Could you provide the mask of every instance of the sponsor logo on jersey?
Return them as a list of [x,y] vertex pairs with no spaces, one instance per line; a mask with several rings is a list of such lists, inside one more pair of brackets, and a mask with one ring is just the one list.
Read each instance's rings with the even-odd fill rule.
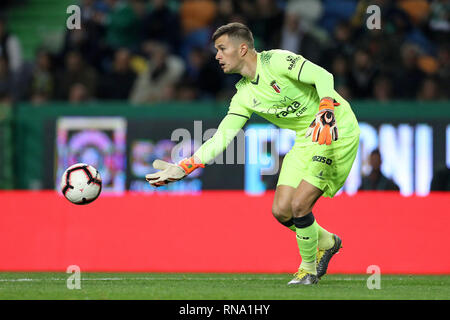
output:
[[296,116],[299,116],[304,113],[307,109],[307,107],[305,107],[301,108],[297,113],[296,111]]
[[277,118],[283,118],[295,112],[295,116],[299,116],[307,110],[307,108],[306,107],[302,107],[300,110],[301,105],[299,102],[295,101],[293,103],[286,107],[286,109],[276,114]]
[[283,118],[295,113],[295,116],[301,116],[307,109],[306,105],[302,107],[300,103],[288,97],[289,96],[284,96],[279,102],[273,105],[263,112],[274,115],[278,118]]
[[292,70],[295,66],[296,64],[300,59],[300,57],[296,56],[298,57],[294,57],[290,55],[286,57],[286,60],[291,63],[289,64],[288,69],[288,70]]
[[292,113],[296,112],[300,107],[301,106],[299,102],[295,101],[294,102],[287,106],[286,109],[276,114],[277,118],[285,117]]
[[278,93],[282,92],[281,91],[281,88],[279,86],[276,82],[277,81],[273,80],[270,85],[271,85],[274,90]]
[[331,165],[333,160],[332,159],[321,156],[318,156],[316,155],[312,157],[312,161],[314,162],[315,161],[327,164],[327,165]]

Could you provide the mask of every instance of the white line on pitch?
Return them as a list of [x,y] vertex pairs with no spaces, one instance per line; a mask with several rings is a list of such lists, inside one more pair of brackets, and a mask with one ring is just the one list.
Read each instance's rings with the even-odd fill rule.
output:
[[[145,277],[117,278],[83,278],[82,276],[81,280],[86,281],[121,281],[132,280],[155,281],[226,281],[230,280],[235,281],[251,281],[255,280],[272,281],[285,280],[285,277],[273,278],[153,278]],[[68,278],[55,278],[41,279],[23,278],[18,279],[0,279],[0,282],[22,282],[45,281],[66,281]],[[357,281],[363,279],[355,278],[338,278],[334,277],[333,280],[348,281]]]

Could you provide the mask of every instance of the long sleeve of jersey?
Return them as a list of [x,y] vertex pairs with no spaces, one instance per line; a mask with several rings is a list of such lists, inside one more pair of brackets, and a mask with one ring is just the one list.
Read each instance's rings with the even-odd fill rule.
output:
[[216,158],[216,156],[223,152],[239,131],[245,124],[248,118],[240,115],[234,114],[228,114],[220,123],[216,132],[212,137],[208,140],[194,153],[194,157],[195,157],[201,161],[201,163],[205,164]]
[[319,99],[326,97],[335,98],[334,83],[334,78],[332,74],[323,68],[304,58],[302,55],[296,54],[286,50],[278,50],[271,50],[273,57],[271,60],[271,64],[273,67],[274,72],[280,73],[294,80],[296,80],[309,85],[314,85],[315,89],[317,92]]
[[305,59],[302,68],[298,77],[299,81],[309,84],[315,85],[319,98],[320,99],[327,97],[335,98],[334,95],[334,78],[332,74],[323,68]]

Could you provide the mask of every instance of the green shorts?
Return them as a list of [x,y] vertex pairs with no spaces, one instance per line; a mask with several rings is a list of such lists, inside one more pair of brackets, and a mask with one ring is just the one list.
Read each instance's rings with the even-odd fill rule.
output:
[[323,197],[333,197],[343,186],[350,172],[358,150],[359,140],[359,135],[356,136],[343,138],[332,142],[331,145],[320,145],[316,143],[305,146],[300,146],[296,143],[286,155],[283,161],[277,185],[285,185],[297,188],[300,182],[304,180],[315,186],[324,192]]

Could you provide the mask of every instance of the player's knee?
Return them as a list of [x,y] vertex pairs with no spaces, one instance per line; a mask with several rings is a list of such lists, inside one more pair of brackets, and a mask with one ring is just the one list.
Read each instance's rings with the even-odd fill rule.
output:
[[272,207],[272,213],[275,218],[281,223],[287,222],[288,221],[292,218],[292,214],[290,210],[290,206],[285,204],[279,203],[274,202],[273,206]]
[[291,203],[291,205],[292,213],[294,217],[301,217],[306,215],[311,212],[312,207],[310,203],[301,199],[293,199]]

